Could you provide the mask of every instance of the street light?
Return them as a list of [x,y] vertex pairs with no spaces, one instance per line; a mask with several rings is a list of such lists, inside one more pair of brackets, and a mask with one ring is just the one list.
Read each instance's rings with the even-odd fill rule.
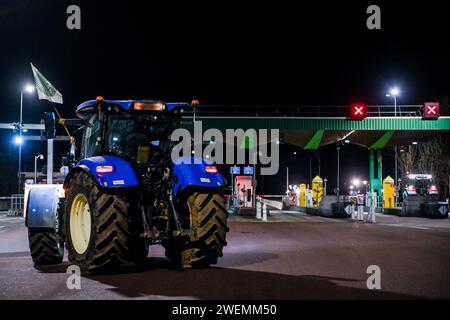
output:
[[386,95],[386,97],[393,97],[394,101],[394,115],[396,118],[397,114],[397,104],[396,97],[400,95],[400,91],[397,87],[393,87]]
[[28,84],[24,87],[24,91],[28,93],[32,93],[34,90],[34,86],[30,84]]
[[42,160],[44,159],[44,155],[40,154],[34,157],[34,184],[38,183],[37,182],[37,160]]
[[[393,87],[388,94],[386,94],[387,97],[391,97],[392,96],[394,100],[394,115],[396,118],[397,114],[397,104],[396,97],[400,95],[400,91],[397,87]],[[397,146],[394,146],[395,160],[394,159],[395,165],[395,181],[396,189],[398,189],[398,185],[397,187],[398,181],[398,167],[397,163],[398,163],[397,157],[398,159]],[[400,111],[400,115],[401,117],[401,113]]]
[[366,194],[368,191],[368,182],[369,181],[365,180],[363,181],[362,182],[364,186],[365,192]]
[[34,90],[34,86],[30,84],[26,84],[21,91],[20,98],[20,109],[19,130],[19,137],[15,138],[15,142],[19,145],[19,155],[18,174],[18,193],[21,194],[21,149],[23,141],[22,137],[23,115],[23,93],[32,93]]
[[21,145],[23,142],[23,138],[20,136],[15,136],[13,140],[16,145]]

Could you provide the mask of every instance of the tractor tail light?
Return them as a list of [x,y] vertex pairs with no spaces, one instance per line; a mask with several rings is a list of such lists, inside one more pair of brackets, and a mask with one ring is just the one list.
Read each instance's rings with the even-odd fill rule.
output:
[[133,106],[133,110],[140,111],[162,111],[165,109],[165,105],[163,103],[159,102],[135,102]]
[[102,166],[97,166],[96,168],[96,172],[99,173],[110,173],[114,171],[114,166],[104,165],[100,165]]
[[205,171],[209,173],[217,173],[218,171],[216,166],[212,166],[208,165],[205,167]]

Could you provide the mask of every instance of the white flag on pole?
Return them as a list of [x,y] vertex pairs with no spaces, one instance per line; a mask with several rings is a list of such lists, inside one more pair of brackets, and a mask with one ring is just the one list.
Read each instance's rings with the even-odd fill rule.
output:
[[32,69],[38,95],[39,99],[43,99],[47,100],[51,102],[62,104],[63,102],[62,94],[38,71],[38,69],[34,67],[32,63],[30,63]]

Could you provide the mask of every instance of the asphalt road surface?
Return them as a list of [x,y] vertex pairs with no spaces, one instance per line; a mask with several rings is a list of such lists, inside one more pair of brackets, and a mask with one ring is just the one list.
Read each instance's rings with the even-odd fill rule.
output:
[[[0,216],[0,299],[237,299],[393,299],[450,298],[450,219],[436,220],[379,216],[376,224],[371,224],[277,212],[269,218],[269,223],[257,222],[249,218],[231,217],[229,223],[228,245],[217,266],[208,269],[179,271],[171,269],[160,247],[151,247],[147,266],[139,270],[131,270],[122,274],[87,276],[81,277],[81,290],[70,290],[66,287],[68,262],[39,271],[34,268],[29,253],[27,234],[22,218]],[[381,271],[381,290],[368,290],[366,283],[369,276],[366,272],[369,265],[378,265]]]

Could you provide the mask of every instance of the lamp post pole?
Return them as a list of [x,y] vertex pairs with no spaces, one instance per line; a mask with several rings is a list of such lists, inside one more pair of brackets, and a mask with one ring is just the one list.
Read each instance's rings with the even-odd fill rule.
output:
[[394,101],[394,114],[396,118],[397,115],[397,105],[396,96],[395,94],[393,95]]
[[288,192],[289,188],[289,167],[286,167],[286,192]]
[[[394,186],[395,184],[395,194],[397,195],[398,190],[397,190],[398,172],[398,160],[397,145],[394,146],[394,150],[395,160],[394,158],[395,166],[395,181]],[[393,95],[394,100],[395,112],[395,118],[397,115],[397,107],[396,94]],[[395,197],[397,203],[397,196],[396,198]],[[397,205],[396,203],[395,206]]]
[[21,183],[22,163],[22,146],[23,140],[22,136],[23,126],[23,94],[25,90],[28,94],[29,93],[33,92],[34,88],[32,85],[28,84],[20,91],[20,107],[19,128],[19,134],[18,141],[17,141],[19,146],[18,167],[18,194],[22,193]]
[[339,191],[340,179],[340,148],[341,148],[339,144],[337,146],[337,183],[336,192],[339,202],[340,189]]
[[18,165],[18,194],[21,194],[21,163],[22,135],[23,106],[23,90],[21,90],[20,101],[20,108],[19,127],[19,146]]
[[[395,184],[394,182],[396,195],[397,195],[398,190],[397,186],[398,178],[398,156],[397,147],[395,144],[394,149],[394,159],[395,165],[394,163],[395,171]],[[396,96],[400,94],[400,90],[397,88],[392,88],[388,94],[385,95],[388,97],[392,96],[394,100],[394,117],[397,117],[397,103]],[[401,112],[399,108],[400,114],[401,117]],[[397,203],[397,199],[396,197],[396,201]]]
[[34,184],[38,183],[37,182],[37,160],[43,160],[44,158],[45,157],[41,154],[40,154],[34,157]]

